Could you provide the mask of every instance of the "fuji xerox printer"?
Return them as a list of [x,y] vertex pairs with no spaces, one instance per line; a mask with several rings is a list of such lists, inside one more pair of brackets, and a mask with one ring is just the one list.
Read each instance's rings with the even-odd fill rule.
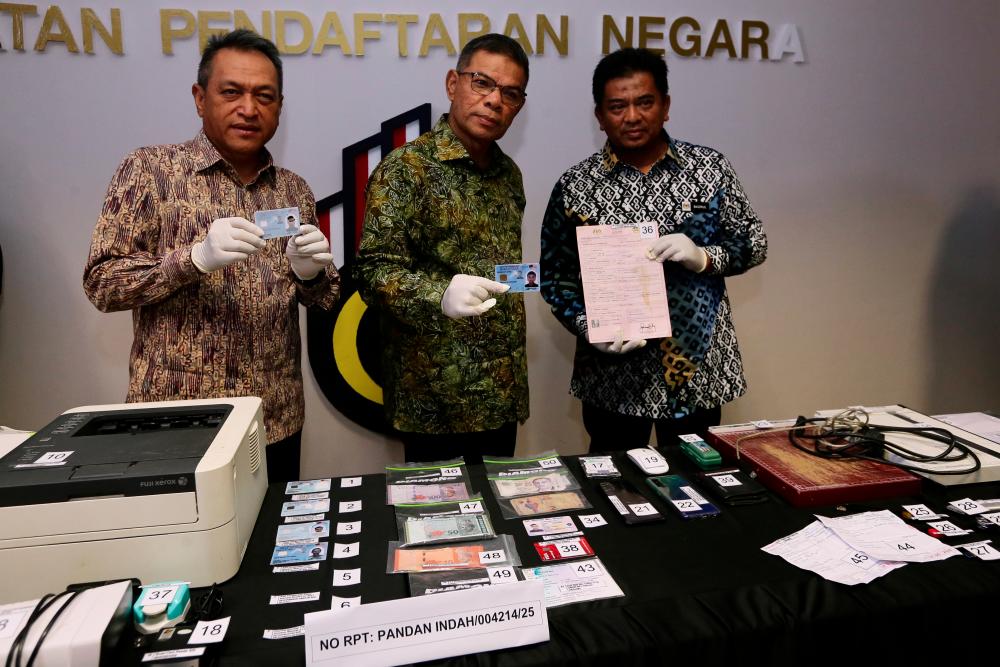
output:
[[76,583],[135,577],[146,583],[178,579],[200,587],[231,578],[238,570],[266,491],[267,476],[262,454],[266,443],[260,398],[246,397],[78,407],[65,413],[11,450],[0,449],[0,584],[0,603],[23,600]]

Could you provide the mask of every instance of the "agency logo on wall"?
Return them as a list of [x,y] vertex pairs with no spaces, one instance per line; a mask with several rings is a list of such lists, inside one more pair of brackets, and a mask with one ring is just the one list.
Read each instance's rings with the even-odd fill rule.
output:
[[365,189],[369,176],[377,165],[389,152],[429,130],[431,126],[431,105],[426,103],[381,123],[379,132],[345,148],[342,153],[343,179],[341,191],[317,201],[317,215],[320,227],[331,241],[336,257],[338,246],[342,249],[343,265],[338,267],[341,277],[341,295],[335,307],[328,312],[314,307],[307,310],[307,341],[310,366],[325,397],[337,410],[357,424],[374,431],[385,432],[388,426],[384,416],[380,364],[381,336],[377,317],[362,300],[353,277],[353,267],[361,237],[365,205]]

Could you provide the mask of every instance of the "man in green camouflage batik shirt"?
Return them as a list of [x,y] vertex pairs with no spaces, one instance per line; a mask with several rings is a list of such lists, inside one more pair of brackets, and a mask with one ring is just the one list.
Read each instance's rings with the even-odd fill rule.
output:
[[520,170],[497,145],[525,101],[529,65],[521,45],[509,38],[491,33],[470,41],[445,79],[451,107],[432,130],[389,154],[369,179],[365,220],[356,271],[364,301],[380,311],[383,336],[383,381],[387,416],[403,441],[407,461],[430,461],[464,455],[469,462],[478,461],[483,453],[508,456],[514,453],[517,424],[528,417],[528,392],[525,350],[525,312],[521,295],[504,294],[508,286],[492,281],[495,265],[521,262],[521,223],[525,200]]

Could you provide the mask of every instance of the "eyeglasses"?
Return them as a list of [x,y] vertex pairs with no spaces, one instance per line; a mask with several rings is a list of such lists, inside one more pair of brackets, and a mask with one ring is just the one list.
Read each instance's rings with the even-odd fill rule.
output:
[[502,102],[509,107],[518,108],[524,104],[527,95],[525,91],[518,87],[514,86],[501,86],[492,78],[482,73],[473,71],[460,71],[456,74],[471,76],[470,80],[472,91],[482,96],[490,95],[494,90],[499,89]]

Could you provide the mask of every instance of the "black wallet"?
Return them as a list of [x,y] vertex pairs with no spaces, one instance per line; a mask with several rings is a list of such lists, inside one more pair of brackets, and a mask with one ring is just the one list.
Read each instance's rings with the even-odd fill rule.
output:
[[731,468],[704,472],[700,475],[705,481],[704,487],[713,495],[729,506],[749,505],[763,502],[768,499],[767,490],[756,480],[737,468]]

